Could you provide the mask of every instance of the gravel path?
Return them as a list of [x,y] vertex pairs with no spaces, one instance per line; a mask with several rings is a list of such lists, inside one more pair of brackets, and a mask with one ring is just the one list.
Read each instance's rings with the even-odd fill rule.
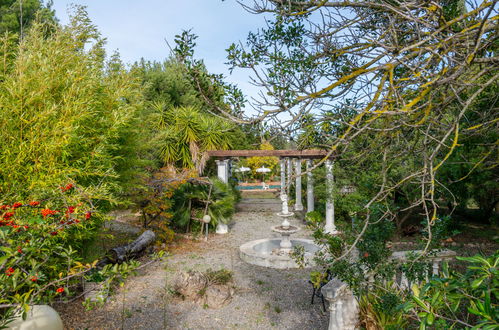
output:
[[[81,307],[60,309],[67,329],[266,329],[327,329],[328,317],[321,309],[320,303],[310,304],[311,287],[308,281],[310,270],[276,270],[247,264],[240,260],[238,253],[240,244],[251,240],[275,236],[270,230],[271,226],[279,224],[282,220],[273,212],[240,212],[235,215],[229,235],[211,235],[208,242],[201,241],[194,243],[187,249],[179,249],[162,264],[156,264],[147,268],[138,276],[129,279],[125,285],[117,291],[105,306],[91,311],[86,311]],[[219,309],[204,308],[196,303],[181,300],[172,294],[171,285],[178,272],[190,270],[205,270],[209,268],[215,270],[223,268],[233,270],[236,289],[232,302]],[[302,230],[295,237],[309,237],[309,232]],[[290,223],[301,226],[297,219],[291,219]]]

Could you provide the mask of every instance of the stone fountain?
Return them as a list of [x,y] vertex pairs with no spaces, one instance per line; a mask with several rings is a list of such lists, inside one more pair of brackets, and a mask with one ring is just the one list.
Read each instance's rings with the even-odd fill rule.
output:
[[305,267],[310,267],[314,265],[313,256],[320,249],[312,240],[289,237],[300,230],[300,228],[289,223],[288,218],[294,215],[295,213],[289,212],[287,194],[281,194],[282,207],[282,211],[276,214],[284,219],[279,226],[272,226],[271,230],[280,234],[281,238],[270,238],[251,241],[240,246],[240,255],[243,260],[248,263],[266,267],[282,269],[293,268],[299,268],[300,266],[290,254],[294,247],[303,247],[304,251],[304,259]]
[[280,226],[275,226],[271,227],[271,230],[281,234],[280,249],[275,253],[285,254],[289,254],[292,249],[292,244],[290,239],[290,235],[297,232],[301,229],[296,226],[291,226],[287,218],[294,215],[294,213],[290,212],[289,213],[287,197],[286,193],[281,195],[282,205],[282,211],[276,214],[284,219]]

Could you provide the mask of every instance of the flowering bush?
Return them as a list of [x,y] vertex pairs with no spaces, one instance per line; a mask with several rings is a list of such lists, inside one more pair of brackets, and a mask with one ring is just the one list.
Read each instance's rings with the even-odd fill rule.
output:
[[83,190],[70,183],[60,188],[59,194],[60,198],[41,201],[19,201],[8,204],[0,204],[0,319],[0,327],[17,311],[21,309],[26,311],[29,305],[39,303],[47,303],[58,297],[70,294],[72,290],[79,282],[79,276],[89,270],[93,265],[84,265],[79,262],[77,252],[83,241],[89,238],[95,230],[100,218],[96,214],[91,201],[85,199]]

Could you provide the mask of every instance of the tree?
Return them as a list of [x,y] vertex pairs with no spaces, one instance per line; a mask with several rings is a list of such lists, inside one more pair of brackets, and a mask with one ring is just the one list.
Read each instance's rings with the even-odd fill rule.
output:
[[44,22],[51,23],[56,23],[55,11],[51,9],[52,0],[45,4],[40,0],[5,0],[0,3],[0,34],[7,32],[15,33],[19,36],[23,36],[36,18]]
[[231,145],[231,132],[234,128],[229,121],[203,113],[195,108],[191,107],[178,107],[180,108],[159,109],[160,116],[158,119],[158,125],[159,133],[158,138],[161,142],[161,154],[166,165],[183,167],[184,168],[194,168],[201,174],[208,159],[207,151],[219,149],[228,149]]
[[[390,1],[260,0],[243,2],[243,7],[254,13],[265,13],[272,17],[265,28],[249,33],[246,43],[232,44],[227,51],[231,68],[246,68],[252,72],[252,82],[263,89],[262,95],[254,105],[260,112],[257,118],[249,118],[250,123],[260,120],[276,122],[283,132],[295,131],[301,145],[316,145],[329,151],[343,171],[340,181],[358,185],[363,194],[354,225],[342,228],[348,233],[343,236],[330,236],[319,229],[315,233],[321,244],[326,243],[330,257],[324,258],[326,266],[339,278],[365,283],[365,269],[371,269],[378,275],[383,275],[383,258],[373,259],[371,248],[390,254],[382,240],[370,233],[386,233],[384,229],[376,228],[381,224],[394,225],[387,220],[395,220],[400,223],[407,212],[414,212],[424,224],[426,235],[421,248],[426,253],[440,237],[435,229],[444,223],[449,203],[454,197],[452,191],[455,180],[463,179],[463,183],[481,173],[481,185],[497,192],[497,96],[499,59],[496,53],[499,39],[497,0],[471,1]],[[359,263],[350,263],[347,257],[356,246],[361,251]],[[406,265],[406,273],[416,273],[417,259]]]
[[137,176],[136,157],[136,114],[141,105],[140,84],[132,74],[124,69],[117,55],[106,62],[104,56],[103,41],[96,28],[90,22],[84,8],[78,7],[68,27],[53,27],[56,31],[47,37],[45,23],[35,23],[20,43],[9,43],[8,35],[1,42],[2,49],[13,47],[10,52],[11,63],[4,68],[3,80],[0,86],[0,139],[0,194],[4,198],[25,198],[39,195],[71,179],[77,181],[81,186],[95,188],[96,198],[112,199],[126,190],[127,185],[134,183]]
[[140,74],[142,78],[144,89],[144,97],[146,101],[154,103],[162,103],[166,108],[175,107],[190,106],[200,108],[203,104],[199,98],[197,90],[193,85],[189,77],[183,64],[171,57],[162,62],[149,62],[142,59],[139,63],[135,63],[135,67]]
[[[259,174],[255,170],[262,167],[270,168],[271,172],[270,173],[274,172],[275,169],[279,162],[278,157],[267,156],[263,157],[249,157],[247,160],[247,165],[252,169],[254,177]],[[273,145],[267,141],[263,141],[260,145],[259,150],[274,150]]]
[[[485,108],[476,109],[487,90],[496,88],[498,82],[497,33],[497,1],[474,1],[465,6],[461,1],[357,1],[256,1],[243,7],[254,13],[272,13],[274,18],[265,29],[249,33],[246,44],[231,45],[228,50],[228,57],[231,68],[246,68],[253,72],[253,82],[266,91],[256,105],[260,112],[260,116],[249,121],[286,119],[280,129],[299,128],[310,113],[316,127],[331,126],[335,129],[322,129],[322,146],[339,158],[348,156],[350,150],[357,150],[363,145],[368,148],[356,163],[377,164],[378,173],[371,182],[372,190],[363,206],[368,210],[375,203],[385,204],[385,216],[394,218],[397,212],[392,203],[384,203],[393,199],[397,192],[406,191],[404,209],[416,208],[423,213],[429,229],[439,218],[442,207],[440,199],[447,194],[448,187],[443,182],[441,174],[445,164],[453,154],[461,148],[460,143],[479,129],[482,135],[494,129],[497,98],[492,98]],[[497,154],[497,145],[489,145],[475,158],[496,163],[492,155]],[[367,212],[364,221],[366,228],[372,220]],[[468,159],[469,168],[473,168],[472,159]]]
[[[195,85],[186,66],[175,57],[171,56],[161,63],[157,62],[147,62],[142,60],[134,65],[134,69],[142,79],[144,97],[146,105],[141,115],[145,135],[149,151],[149,158],[159,160],[159,166],[168,165],[203,170],[208,159],[205,151],[213,149],[226,149],[230,147],[245,148],[249,147],[249,141],[245,136],[245,132],[239,126],[231,125],[229,121],[219,115],[214,114]],[[203,73],[207,70],[203,67]]]

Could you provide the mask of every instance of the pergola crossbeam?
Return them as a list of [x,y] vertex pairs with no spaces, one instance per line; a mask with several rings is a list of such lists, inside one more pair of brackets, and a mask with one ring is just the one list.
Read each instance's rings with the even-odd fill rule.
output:
[[[322,159],[328,156],[329,151],[325,150],[319,150],[309,149],[307,150],[218,150],[208,151],[208,155],[211,157],[219,158],[246,157],[267,157],[271,156],[280,157],[286,157],[306,159]],[[333,155],[328,158],[333,158]]]

